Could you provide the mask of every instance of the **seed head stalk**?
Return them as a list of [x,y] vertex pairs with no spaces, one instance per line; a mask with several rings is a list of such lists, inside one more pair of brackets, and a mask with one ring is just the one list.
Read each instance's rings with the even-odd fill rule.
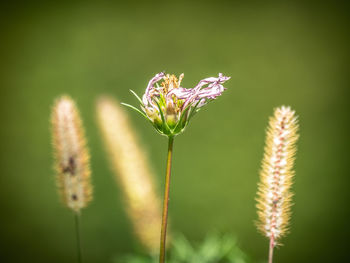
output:
[[75,223],[76,233],[77,251],[77,255],[78,263],[82,263],[83,262],[82,257],[81,238],[80,231],[80,214],[76,212],[74,213]]
[[77,245],[77,255],[78,263],[82,262],[81,242],[79,224],[79,218],[81,210],[92,200],[92,186],[90,176],[91,173],[89,165],[89,155],[86,143],[82,121],[79,114],[78,109],[74,101],[69,96],[61,96],[55,103],[53,108],[51,120],[52,124],[53,140],[53,144],[55,156],[55,167],[57,175],[57,182],[63,202],[68,208],[72,210],[75,218],[75,230]]
[[273,117],[270,118],[269,126],[267,132],[264,159],[263,159],[257,200],[257,204],[259,221],[257,223],[258,228],[269,240],[269,249],[268,262],[273,263],[273,257],[274,247],[280,245],[280,239],[285,236],[289,229],[289,224],[291,212],[291,200],[293,195],[291,188],[293,182],[294,172],[293,168],[295,159],[296,149],[296,144],[298,137],[298,127],[297,118],[294,111],[289,107],[282,106],[276,109]]
[[269,249],[269,254],[268,263],[273,263],[273,258],[274,242],[274,238],[272,237],[270,238]]
[[167,224],[168,216],[169,195],[170,187],[171,167],[172,161],[173,147],[174,137],[170,136],[168,139],[168,149],[166,167],[165,189],[164,192],[163,210],[162,221],[161,231],[160,246],[160,252],[159,261],[160,263],[164,263],[165,262],[165,258],[166,252],[165,253],[166,245]]

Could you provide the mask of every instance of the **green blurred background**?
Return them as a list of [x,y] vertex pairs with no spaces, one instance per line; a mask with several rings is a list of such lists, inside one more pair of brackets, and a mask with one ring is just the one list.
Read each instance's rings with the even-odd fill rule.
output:
[[[1,121],[0,232],[0,262],[76,262],[73,216],[58,201],[52,165],[52,152],[49,122],[50,110],[55,98],[64,93],[70,94],[77,102],[82,114],[91,151],[94,188],[94,202],[84,211],[82,222],[85,262],[110,262],[115,256],[141,251],[122,206],[121,190],[115,183],[106,158],[95,117],[95,100],[101,94],[109,94],[124,102],[137,104],[128,90],[132,89],[141,95],[153,74],[163,70],[176,74],[185,73],[183,85],[188,88],[192,87],[201,79],[221,72],[232,77],[223,96],[200,112],[193,120],[184,134],[176,138],[170,209],[172,228],[183,233],[192,241],[200,241],[208,231],[216,230],[236,234],[241,248],[256,260],[266,259],[268,241],[257,232],[253,222],[256,218],[255,196],[267,122],[275,107],[283,104],[292,106],[300,117],[301,134],[296,164],[295,193],[291,232],[283,241],[284,246],[276,251],[275,262],[345,262],[348,257],[349,235],[349,170],[347,165],[349,144],[348,104],[349,73],[348,6],[332,1],[311,3],[280,1],[232,2],[228,1],[198,2],[181,1],[165,2],[60,1],[1,4],[0,80],[1,94]],[[162,190],[166,148],[166,138],[157,135],[148,123],[130,110],[130,117],[148,153]]]

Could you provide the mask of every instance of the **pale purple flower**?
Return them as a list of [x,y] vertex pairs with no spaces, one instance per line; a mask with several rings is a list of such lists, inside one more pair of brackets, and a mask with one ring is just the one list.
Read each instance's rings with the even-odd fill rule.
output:
[[149,82],[144,94],[142,100],[145,106],[149,104],[153,105],[154,104],[152,101],[152,97],[156,95],[159,95],[159,93],[155,87],[154,86],[157,82],[164,78],[165,74],[162,72],[157,74],[149,81]]
[[[220,72],[218,78],[211,77],[202,80],[192,89],[188,91],[192,91],[190,93],[185,99],[184,107],[192,103],[197,103],[199,99],[200,101],[200,105],[197,105],[200,107],[206,105],[205,101],[213,100],[214,99],[222,94],[222,93],[225,89],[222,85],[224,82],[230,79],[230,77],[223,76]],[[203,88],[204,85],[208,85],[208,86]]]
[[[222,94],[225,89],[223,83],[230,79],[230,77],[225,76],[221,73],[219,73],[218,77],[211,77],[201,80],[193,89],[188,89],[181,87],[182,73],[177,80],[177,76],[166,74],[162,72],[157,74],[150,80],[141,101],[141,108],[145,114],[141,112],[146,118],[150,120],[155,127],[159,132],[168,136],[173,136],[182,132],[187,125],[191,117],[202,107]],[[162,79],[163,81],[160,86],[158,84]]]

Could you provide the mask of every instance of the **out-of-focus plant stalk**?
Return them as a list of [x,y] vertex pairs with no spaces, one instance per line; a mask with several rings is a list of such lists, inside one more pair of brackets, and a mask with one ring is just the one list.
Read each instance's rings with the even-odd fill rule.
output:
[[76,106],[73,100],[67,96],[63,96],[56,101],[54,106],[51,119],[53,136],[53,144],[55,155],[55,168],[57,172],[57,181],[63,202],[67,207],[73,211],[75,215],[76,231],[78,262],[82,262],[81,243],[80,239],[79,218],[81,209],[87,206],[92,198],[92,188],[90,178],[89,156],[86,143],[82,122]]
[[97,103],[97,112],[98,122],[115,176],[116,180],[121,184],[126,203],[126,209],[133,225],[134,231],[141,243],[150,253],[154,254],[159,248],[159,242],[161,219],[161,210],[160,201],[156,193],[153,175],[147,161],[146,155],[138,141],[135,130],[130,123],[127,115],[122,107],[114,100],[108,97],[101,97]]
[[168,210],[169,196],[170,188],[171,170],[173,147],[174,137],[169,137],[168,140],[168,149],[166,167],[165,189],[164,192],[163,210],[162,221],[161,231],[160,248],[160,263],[166,262],[165,261],[166,239],[167,233]]
[[76,235],[77,243],[77,250],[78,262],[81,263],[82,261],[82,252],[81,243],[80,226],[80,214],[76,213],[74,214],[75,220]]

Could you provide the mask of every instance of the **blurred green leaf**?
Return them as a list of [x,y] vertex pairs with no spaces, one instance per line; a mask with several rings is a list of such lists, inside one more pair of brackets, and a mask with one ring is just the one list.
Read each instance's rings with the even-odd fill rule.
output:
[[[179,234],[174,237],[167,253],[167,263],[246,263],[250,262],[247,257],[237,245],[236,239],[233,235],[213,233],[208,235],[201,244],[192,245],[183,235]],[[157,263],[159,258],[155,257],[138,255],[128,255],[120,260],[116,259],[115,263]]]

